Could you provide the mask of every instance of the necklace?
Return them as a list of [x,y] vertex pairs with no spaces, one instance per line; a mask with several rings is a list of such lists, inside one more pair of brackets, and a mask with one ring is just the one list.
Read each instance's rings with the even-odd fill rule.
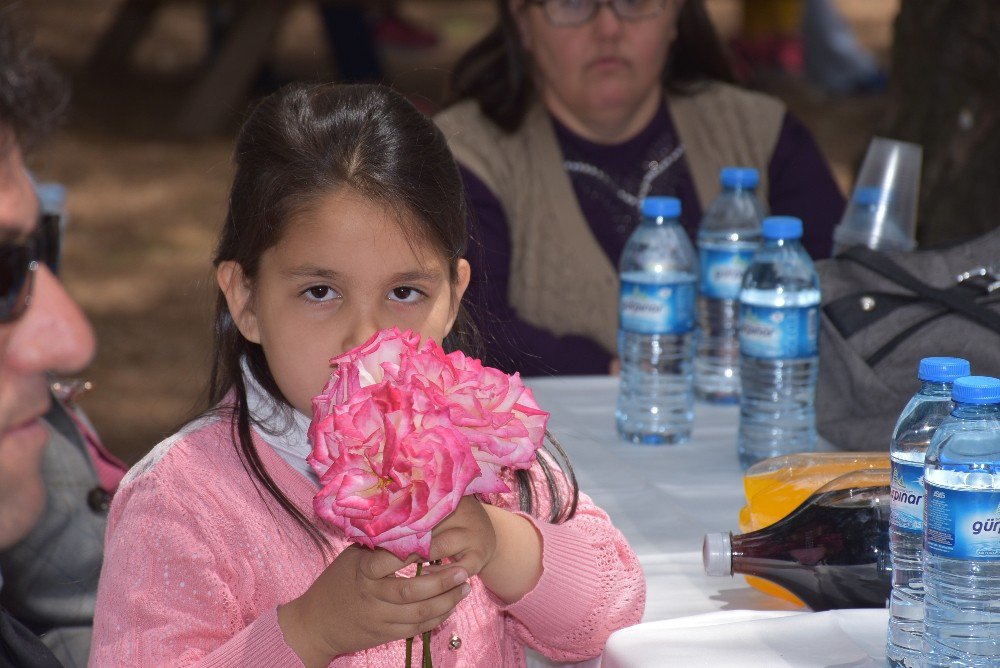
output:
[[679,159],[684,153],[683,145],[679,145],[660,160],[650,161],[640,183],[638,192],[634,194],[628,192],[616,184],[614,180],[601,169],[591,164],[581,161],[564,161],[564,167],[567,171],[589,176],[604,184],[615,193],[616,197],[624,203],[637,209],[639,208],[643,199],[648,195],[653,181]]

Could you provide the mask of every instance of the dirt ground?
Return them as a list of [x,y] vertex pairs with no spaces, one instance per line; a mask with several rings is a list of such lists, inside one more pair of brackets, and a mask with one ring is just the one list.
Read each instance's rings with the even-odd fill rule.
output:
[[[196,409],[208,372],[214,285],[209,263],[216,232],[224,213],[231,170],[229,159],[236,122],[208,138],[182,141],[171,137],[170,125],[204,58],[206,38],[200,3],[182,0],[165,4],[152,29],[120,72],[99,72],[86,67],[87,59],[120,0],[31,0],[21,3],[36,34],[36,43],[73,80],[74,100],[67,126],[32,158],[32,167],[42,180],[60,181],[68,187],[70,223],[63,266],[63,280],[94,323],[100,347],[93,365],[81,375],[95,386],[81,401],[111,449],[132,463]],[[448,71],[455,58],[492,23],[491,1],[406,0],[400,3],[404,15],[438,31],[441,40],[437,47],[418,51],[387,47],[382,53],[393,85],[437,103],[444,96]],[[763,84],[766,89],[784,98],[815,134],[845,192],[884,105],[884,96],[828,97],[800,81],[776,77]],[[280,79],[328,79],[334,72],[311,3],[300,3],[286,21],[273,52],[273,67]],[[861,41],[886,63],[899,0],[835,0]],[[740,23],[741,0],[707,0],[722,34],[730,35]]]

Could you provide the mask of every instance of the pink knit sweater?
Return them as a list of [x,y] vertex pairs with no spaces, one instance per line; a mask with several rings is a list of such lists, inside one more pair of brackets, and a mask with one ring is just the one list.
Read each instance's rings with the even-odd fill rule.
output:
[[[276,617],[277,606],[303,594],[327,563],[303,531],[269,496],[265,502],[249,479],[232,444],[228,418],[195,422],[157,447],[129,473],[112,504],[96,610],[90,666],[224,666],[255,667],[302,666],[285,642]],[[645,601],[645,582],[635,554],[604,512],[582,493],[575,517],[561,525],[532,520],[543,539],[543,573],[535,588],[513,605],[503,605],[476,577],[470,580],[472,590],[443,625],[433,632],[431,643],[434,666],[523,666],[525,644],[556,661],[579,661],[598,655],[611,632],[640,621]],[[311,505],[316,485],[294,469],[255,433],[256,449],[275,482],[308,518],[316,518]],[[402,667],[404,660],[404,640],[337,657],[330,666]],[[338,552],[347,546],[343,536],[316,520]],[[516,499],[511,494],[495,500],[496,505],[516,509]],[[458,650],[448,647],[454,635],[462,641]],[[415,656],[419,656],[420,639],[415,642]]]

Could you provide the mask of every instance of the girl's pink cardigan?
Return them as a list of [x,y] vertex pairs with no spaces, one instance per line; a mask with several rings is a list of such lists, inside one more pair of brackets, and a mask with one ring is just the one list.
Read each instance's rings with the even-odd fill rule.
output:
[[[255,489],[232,445],[229,419],[205,418],[163,442],[130,471],[114,499],[109,520],[104,568],[100,579],[90,666],[237,666],[244,668],[302,665],[284,640],[276,619],[276,607],[304,593],[327,563],[302,529],[271,498]],[[535,588],[515,604],[505,605],[472,577],[472,591],[433,634],[431,644],[435,666],[523,666],[525,645],[556,661],[575,662],[598,656],[611,632],[639,622],[645,604],[645,582],[635,554],[604,512],[582,493],[575,517],[559,526],[532,519],[543,540],[543,573]],[[307,517],[315,518],[311,503],[316,485],[293,469],[255,433],[256,449],[276,483]],[[337,657],[330,666],[400,667],[404,663],[404,640]],[[347,545],[335,529],[325,533],[338,552]],[[496,505],[517,508],[512,494],[495,499]]]

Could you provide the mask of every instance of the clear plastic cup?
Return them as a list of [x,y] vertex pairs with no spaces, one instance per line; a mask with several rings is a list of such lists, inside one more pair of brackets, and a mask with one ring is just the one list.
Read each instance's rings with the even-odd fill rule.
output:
[[834,231],[834,255],[851,246],[860,245],[882,251],[912,251],[916,246],[915,237],[917,209],[922,161],[922,148],[917,144],[875,136],[868,148],[852,196],[841,221]]

